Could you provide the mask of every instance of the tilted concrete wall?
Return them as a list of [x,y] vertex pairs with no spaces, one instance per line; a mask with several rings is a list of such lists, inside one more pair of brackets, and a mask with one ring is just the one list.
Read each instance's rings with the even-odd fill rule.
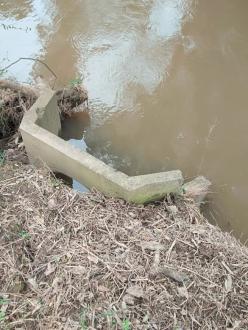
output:
[[58,134],[61,127],[59,112],[57,106],[56,94],[52,91],[48,91],[41,96],[33,106],[25,115],[20,127],[21,132],[27,152],[31,161],[38,165],[41,161],[46,163],[53,171],[57,171],[75,179],[88,188],[95,188],[107,195],[124,199],[131,202],[140,203],[144,203],[162,198],[169,193],[180,193],[183,182],[182,174],[180,170],[138,176],[130,177],[123,173],[115,170],[101,161],[86,152],[81,151],[59,137]]
[[40,96],[35,103],[27,113],[26,111],[24,118],[23,123],[28,122],[33,124],[37,124],[39,126],[56,135],[58,135],[61,129],[61,125],[59,112],[57,106],[57,99],[54,91],[48,89],[45,93]]

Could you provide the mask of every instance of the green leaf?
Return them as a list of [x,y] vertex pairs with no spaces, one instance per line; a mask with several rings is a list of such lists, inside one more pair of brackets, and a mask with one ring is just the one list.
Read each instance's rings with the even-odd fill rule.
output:
[[7,305],[9,302],[9,300],[4,298],[0,298],[0,305]]
[[0,312],[0,322],[4,321],[5,319],[5,312],[1,311]]
[[0,166],[3,166],[5,161],[5,155],[4,150],[1,150],[0,148]]
[[70,80],[69,85],[73,87],[74,87],[81,84],[82,82],[82,78],[78,77],[80,78],[77,78]]
[[79,320],[81,330],[87,330],[88,328],[86,317],[86,313],[85,311],[81,311],[80,316],[80,322]]
[[131,322],[130,321],[126,319],[126,321],[125,319],[122,323],[122,330],[131,330]]
[[23,230],[19,233],[19,236],[23,239],[29,239],[31,237],[29,233],[27,231]]

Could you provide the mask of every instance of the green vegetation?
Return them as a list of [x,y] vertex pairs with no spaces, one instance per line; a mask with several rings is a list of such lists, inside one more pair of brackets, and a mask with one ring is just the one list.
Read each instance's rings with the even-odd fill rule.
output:
[[3,322],[5,319],[5,312],[1,311],[0,312],[0,322]]
[[0,148],[0,166],[3,166],[5,162],[5,154],[4,150],[1,150]]
[[86,313],[85,311],[81,311],[80,315],[80,319],[79,321],[81,330],[87,330],[88,328],[87,320],[86,319]]
[[52,176],[50,180],[51,180],[51,183],[54,188],[58,188],[59,187],[63,184],[62,180],[57,178],[53,176]]
[[78,78],[76,78],[69,81],[69,85],[70,87],[74,87],[80,85],[82,82],[82,78],[80,77]]
[[22,239],[26,239],[26,240],[30,239],[30,235],[27,231],[23,230],[22,229],[19,233],[19,235]]
[[9,302],[9,300],[5,298],[0,298],[0,306],[7,305]]
[[131,322],[127,319],[123,321],[122,324],[122,330],[131,330]]

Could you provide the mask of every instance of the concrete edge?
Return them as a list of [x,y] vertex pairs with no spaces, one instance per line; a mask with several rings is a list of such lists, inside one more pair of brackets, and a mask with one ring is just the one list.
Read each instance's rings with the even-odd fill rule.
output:
[[203,176],[199,176],[197,177],[191,181],[184,184],[182,188],[185,196],[194,200],[197,206],[200,206],[204,201],[209,192],[210,188],[212,184],[208,179]]
[[[100,160],[89,154],[76,148],[57,136],[60,125],[58,110],[56,103],[56,94],[49,90],[46,94],[41,96],[29,111],[25,114],[21,124],[20,129],[28,155],[32,163],[38,165],[40,161],[45,162],[51,170],[62,173],[75,179],[89,188],[95,188],[107,195],[127,200],[127,201],[141,204],[163,198],[169,193],[180,193],[183,182],[183,177],[180,170],[157,173],[145,175],[130,177],[123,173],[115,170]],[[49,125],[49,130],[45,129],[45,124]]]

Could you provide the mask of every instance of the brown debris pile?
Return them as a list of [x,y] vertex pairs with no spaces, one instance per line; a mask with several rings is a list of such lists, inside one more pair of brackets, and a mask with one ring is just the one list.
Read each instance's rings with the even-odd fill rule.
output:
[[0,81],[0,139],[7,138],[14,134],[18,129],[20,125],[23,115],[33,104],[36,100],[37,96],[32,89],[12,82],[4,81]]
[[69,117],[76,112],[78,112],[77,108],[81,105],[89,107],[88,106],[88,96],[86,90],[81,86],[79,85],[68,88],[65,88],[57,91],[56,93],[58,98],[58,106],[60,110],[62,120],[68,117]]
[[0,329],[120,329],[126,330],[137,329],[248,329],[248,251],[236,239],[207,223],[190,201],[170,199],[143,207],[128,204],[120,200],[108,199],[97,193],[79,195],[55,179],[45,170],[35,170],[29,166],[20,166],[15,173],[10,165],[6,165],[0,172]]

